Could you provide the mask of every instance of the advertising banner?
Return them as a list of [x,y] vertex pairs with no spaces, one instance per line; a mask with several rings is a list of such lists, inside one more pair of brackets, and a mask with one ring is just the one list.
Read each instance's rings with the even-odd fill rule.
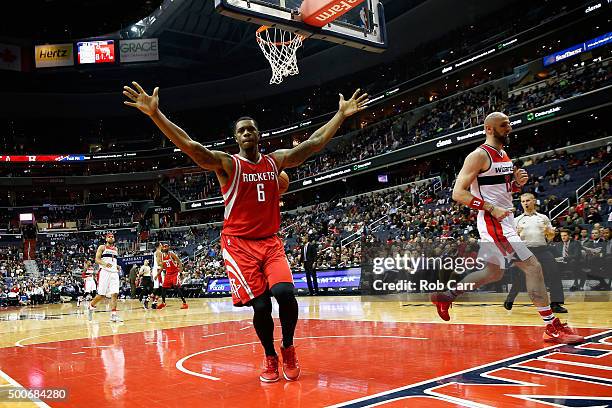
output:
[[120,55],[120,61],[123,63],[133,62],[154,61],[159,60],[158,43],[158,39],[153,38],[151,39],[121,40],[119,45]]
[[35,64],[36,68],[56,67],[65,66],[70,66],[74,65],[73,44],[48,44],[44,45],[39,45],[35,46]]
[[[359,288],[361,277],[361,268],[355,267],[356,268],[334,269],[317,271],[318,288],[322,289],[339,289],[344,288],[351,289],[355,289]],[[210,279],[207,285],[207,293],[228,294],[231,292],[231,285],[228,278],[219,278],[215,279]],[[308,289],[306,277],[304,272],[293,273],[294,283],[296,289]]]

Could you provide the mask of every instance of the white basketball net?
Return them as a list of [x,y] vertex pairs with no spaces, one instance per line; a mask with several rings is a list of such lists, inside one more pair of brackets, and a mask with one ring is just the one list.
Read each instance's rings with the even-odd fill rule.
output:
[[263,26],[256,31],[256,38],[258,43],[266,58],[270,63],[272,70],[272,77],[269,84],[280,84],[286,76],[299,74],[296,54],[297,50],[302,44],[304,37],[281,29]]

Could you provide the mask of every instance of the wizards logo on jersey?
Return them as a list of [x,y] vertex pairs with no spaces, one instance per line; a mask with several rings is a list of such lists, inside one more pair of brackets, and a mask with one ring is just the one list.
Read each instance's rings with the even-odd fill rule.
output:
[[421,407],[434,408],[479,407],[511,408],[527,406],[532,407],[609,407],[612,402],[612,329],[605,332],[586,337],[589,341],[581,345],[553,346],[478,367],[352,401],[336,405],[334,407],[364,407],[368,406],[387,407]]

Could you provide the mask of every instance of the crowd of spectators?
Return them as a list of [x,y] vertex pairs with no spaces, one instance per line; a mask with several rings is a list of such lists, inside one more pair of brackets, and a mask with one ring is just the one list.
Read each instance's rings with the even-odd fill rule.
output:
[[72,299],[72,295],[78,292],[83,284],[65,269],[59,274],[49,274],[36,278],[29,276],[20,255],[18,247],[9,246],[0,248],[0,307],[33,305],[38,304],[59,302],[63,300]]
[[220,188],[217,179],[212,172],[200,172],[196,173],[187,173],[179,175],[175,177],[170,177],[165,185],[168,190],[181,198],[181,200],[187,201],[196,200],[219,196],[220,194]]
[[[546,1],[536,5],[526,0],[521,0],[498,10],[492,14],[446,32],[438,38],[420,45],[412,51],[393,61],[360,72],[354,73],[322,85],[289,93],[282,101],[262,112],[260,107],[272,105],[267,101],[256,100],[239,108],[245,112],[257,112],[264,129],[278,127],[279,123],[290,124],[335,110],[336,90],[358,86],[373,94],[443,66],[450,62],[491,46],[500,40],[550,20],[574,7],[571,0]],[[22,154],[31,154],[29,147],[34,145],[42,146],[45,152],[62,154],[76,147],[74,153],[90,151],[91,144],[99,145],[104,152],[131,150],[129,143],[137,142],[137,146],[162,147],[164,140],[154,128],[144,121],[120,118],[102,119],[97,117],[89,119],[74,120],[58,125],[57,134],[76,134],[63,145],[60,140],[35,139],[40,133],[37,121],[10,119],[0,121],[0,128],[6,137],[0,139],[0,150],[7,153]],[[188,130],[203,130],[215,140],[227,137],[229,123],[234,120],[235,106],[186,112],[172,113],[172,118],[185,125]],[[577,30],[566,30],[565,36],[578,35]],[[546,48],[533,47],[539,52],[551,52]],[[580,37],[567,43],[573,44],[586,38]],[[501,28],[498,22],[501,18],[506,22]]]
[[[423,108],[405,112],[391,111],[391,117],[381,118],[371,125],[346,135],[298,168],[289,170],[291,179],[301,179],[346,164],[391,151],[460,130],[473,127],[483,122],[485,116],[492,111],[502,111],[512,114],[568,98],[608,85],[612,79],[611,64],[607,61],[594,61],[589,64],[573,67],[564,65],[552,72],[551,76],[544,82],[516,93],[508,92],[501,83],[479,86],[471,90],[433,102]],[[171,178],[168,184],[172,190],[184,200],[189,200],[213,197],[219,194],[219,188],[215,178],[205,172]],[[527,81],[521,84],[526,85],[531,82]]]
[[294,174],[299,179],[357,160],[362,160],[372,156],[391,151],[409,145],[432,139],[454,131],[472,127],[482,122],[488,113],[495,110],[514,113],[580,94],[590,90],[608,85],[612,79],[611,64],[596,61],[583,67],[562,68],[546,81],[546,86],[529,89],[509,98],[500,88],[489,85],[432,103],[419,118],[415,120],[413,111],[386,119],[353,134],[338,144],[333,150],[327,149],[298,168]]
[[[319,254],[316,265],[318,269],[359,266],[362,259],[362,245],[384,244],[391,252],[406,248],[426,254],[462,254],[475,252],[478,235],[475,226],[476,212],[450,201],[450,186],[444,186],[437,180],[384,190],[318,204],[307,209],[284,214],[281,229],[290,266],[295,270],[300,270],[299,256],[305,236],[317,244]],[[94,237],[86,240],[77,239],[40,242],[37,253],[41,276],[35,279],[27,275],[17,247],[0,248],[0,305],[5,306],[67,301],[82,293],[80,274],[83,259],[92,259],[100,239]],[[561,230],[569,231],[573,239],[580,243],[586,259],[609,256],[610,227],[612,223],[612,189],[609,177],[555,219],[553,224],[557,229],[557,241]],[[225,273],[218,240],[219,227],[192,228],[177,230],[158,230],[149,237],[152,242],[160,240],[168,242],[185,261],[184,284],[202,284],[208,279],[224,277]],[[539,211],[546,212],[555,198],[541,193],[539,197]],[[551,166],[545,172],[532,180],[549,179],[562,169]],[[600,279],[600,284],[593,289],[607,290],[610,282]],[[597,151],[587,161],[610,157]],[[575,285],[584,285],[584,281],[577,279]],[[572,165],[580,165],[579,161],[571,159]],[[138,253],[126,251],[125,255]]]
[[535,87],[530,87],[520,92],[515,92],[508,98],[506,110],[508,114],[513,114],[530,110],[542,106],[585,93],[610,84],[612,77],[612,72],[609,61],[605,62],[596,61],[589,64],[581,65],[577,67],[564,64],[553,70],[550,75],[544,82],[540,83]]

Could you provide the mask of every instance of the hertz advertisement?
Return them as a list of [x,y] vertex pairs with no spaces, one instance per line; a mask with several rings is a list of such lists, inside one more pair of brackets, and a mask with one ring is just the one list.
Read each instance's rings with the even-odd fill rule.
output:
[[74,65],[73,48],[73,44],[48,44],[46,45],[39,45],[35,46],[35,64],[36,68],[56,67],[65,66],[70,66]]

